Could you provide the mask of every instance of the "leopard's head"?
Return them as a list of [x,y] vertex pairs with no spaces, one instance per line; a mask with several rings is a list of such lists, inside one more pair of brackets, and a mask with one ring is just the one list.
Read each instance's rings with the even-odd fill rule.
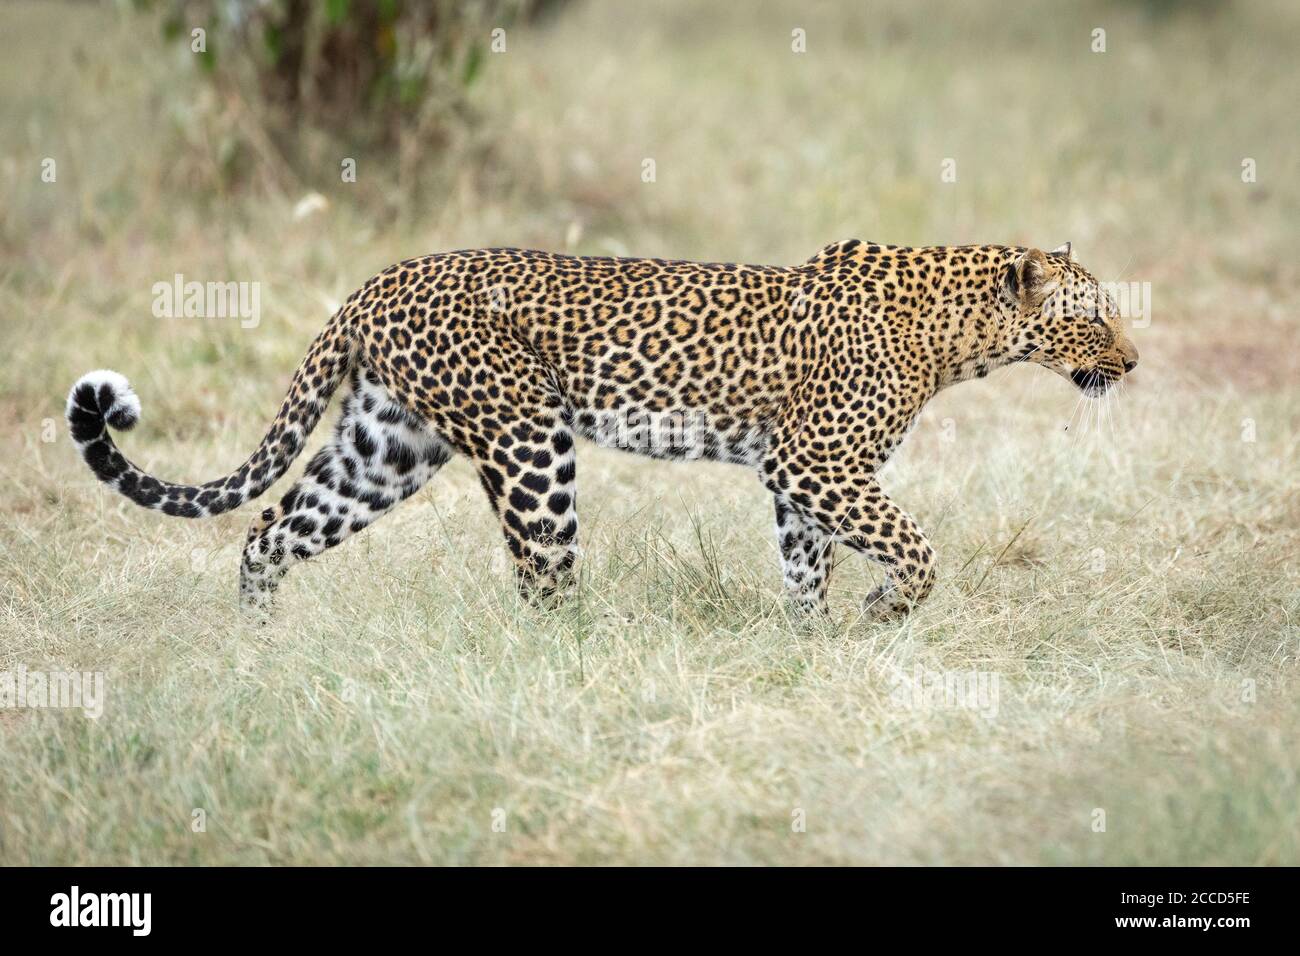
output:
[[1138,351],[1122,327],[1114,299],[1098,281],[1074,259],[1069,243],[1048,253],[1032,248],[1019,253],[1006,268],[999,299],[1009,330],[1009,351],[1014,360],[1036,362],[1071,380],[1086,396],[1099,397],[1137,365]]

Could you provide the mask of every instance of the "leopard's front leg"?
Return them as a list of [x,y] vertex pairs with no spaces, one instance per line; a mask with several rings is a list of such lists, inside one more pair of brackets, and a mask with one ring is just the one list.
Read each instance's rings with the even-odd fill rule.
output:
[[872,617],[887,618],[905,615],[928,594],[934,583],[936,558],[934,550],[914,520],[884,493],[874,476],[847,476],[835,470],[802,468],[794,461],[772,461],[767,468],[767,483],[790,508],[833,541],[840,542],[884,566],[888,580],[868,594],[864,607]]
[[886,567],[886,581],[870,591],[864,599],[863,608],[871,616],[881,619],[904,616],[928,595],[934,584],[936,560],[935,550],[910,516],[886,497],[885,507],[879,514],[879,523],[893,525],[896,529],[894,539],[875,539],[865,548],[852,545]]
[[842,543],[885,567],[887,582],[867,595],[866,611],[877,618],[904,615],[926,597],[935,582],[935,552],[911,516],[887,497],[876,479],[876,471],[883,466],[927,401],[930,393],[901,378],[892,367],[881,367],[848,346],[828,351],[833,358],[818,366],[790,399],[774,429],[761,470],[762,481],[788,507],[832,541]]
[[834,540],[816,524],[795,510],[783,494],[775,495],[776,534],[781,558],[783,580],[790,606],[796,617],[802,618],[827,612],[826,598],[833,561]]
[[867,594],[863,608],[873,617],[886,618],[904,616],[928,595],[934,583],[936,558],[933,548],[913,518],[890,499],[873,478],[864,483],[859,493],[839,509],[818,509],[817,521],[824,527],[839,529],[831,532],[837,540],[884,566],[887,580]]

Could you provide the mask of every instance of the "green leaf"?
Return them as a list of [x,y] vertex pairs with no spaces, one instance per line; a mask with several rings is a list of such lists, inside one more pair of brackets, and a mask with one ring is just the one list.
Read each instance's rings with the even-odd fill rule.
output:
[[342,23],[347,16],[349,5],[349,0],[327,0],[326,7],[326,14],[328,22],[332,25],[336,26]]
[[278,62],[283,50],[283,35],[279,27],[274,24],[266,24],[263,36],[266,49],[273,63]]
[[481,44],[474,44],[468,49],[463,76],[463,85],[467,87],[473,83],[481,71],[483,59],[483,50]]

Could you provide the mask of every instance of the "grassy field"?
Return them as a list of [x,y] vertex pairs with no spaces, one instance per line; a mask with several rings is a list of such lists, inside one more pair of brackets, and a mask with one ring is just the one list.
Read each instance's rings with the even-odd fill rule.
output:
[[[411,170],[362,156],[355,185],[339,182],[339,155],[322,147],[319,173],[261,169],[239,186],[222,172],[223,130],[240,118],[148,24],[110,8],[17,2],[0,8],[0,323],[0,669],[103,671],[105,712],[0,708],[0,864],[660,863],[1300,864],[1300,480],[1298,368],[1300,133],[1294,121],[1300,12],[1280,2],[1213,5],[915,4],[697,10],[693,4],[575,4],[536,28],[515,28],[473,92],[477,124]],[[1097,408],[1040,368],[1016,368],[941,394],[888,470],[884,486],[922,522],[940,553],[939,585],[906,623],[870,624],[858,612],[875,570],[841,552],[830,622],[798,631],[784,618],[769,499],[749,472],[725,466],[663,464],[586,446],[579,451],[584,558],[579,599],[553,614],[534,612],[516,599],[495,522],[467,464],[456,460],[400,511],[286,579],[277,623],[257,629],[236,611],[237,556],[255,507],[201,523],[166,519],[101,489],[76,455],[61,419],[66,390],[82,371],[111,366],[133,380],[145,414],[122,448],[148,471],[180,481],[225,475],[255,444],[328,310],[382,265],[410,255],[479,244],[792,264],[843,236],[902,244],[1066,242],[1100,278],[1151,283],[1150,323],[1133,332],[1143,360],[1121,400]],[[262,283],[262,322],[153,317],[151,286],[174,276]],[[902,698],[900,676],[996,679],[996,708]],[[315,190],[326,207],[298,218],[294,206]],[[806,30],[807,53],[791,52],[793,29]]]

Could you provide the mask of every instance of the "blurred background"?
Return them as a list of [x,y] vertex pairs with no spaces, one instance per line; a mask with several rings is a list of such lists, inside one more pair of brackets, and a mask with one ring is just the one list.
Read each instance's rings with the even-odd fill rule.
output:
[[[690,862],[1296,862],[1297,597],[1300,239],[1300,7],[1285,0],[967,3],[437,2],[302,0],[88,3],[12,0],[0,6],[0,381],[1,664],[70,663],[119,675],[104,720],[0,714],[10,769],[0,799],[0,855],[34,862],[625,861]],[[499,537],[470,469],[456,461],[400,513],[290,577],[283,628],[249,633],[234,612],[234,576],[247,515],[167,523],[98,488],[62,433],[65,391],[83,371],[110,366],[130,377],[145,404],[141,426],[121,443],[138,463],[172,480],[224,475],[254,447],[308,344],[337,303],[387,263],[440,250],[507,244],[567,252],[792,264],[847,236],[891,244],[1064,244],[1099,278],[1148,290],[1133,333],[1143,361],[1109,418],[1045,371],[1017,368],[937,397],[885,482],[931,534],[941,554],[940,588],[903,630],[869,629],[855,613],[876,572],[859,561],[836,570],[832,631],[795,637],[782,619],[769,501],[749,476],[723,466],[674,467],[584,446],[581,459],[588,596],[574,613],[538,622],[514,606]],[[889,674],[913,667],[996,670],[1010,688],[995,729],[973,717],[891,711]],[[259,283],[260,321],[157,318],[154,285],[188,280]],[[502,804],[523,827],[514,843],[494,842],[479,809]],[[192,841],[190,807],[220,805],[223,841]],[[383,689],[363,718],[340,703],[346,683]],[[807,840],[788,840],[791,806],[811,807]],[[1091,814],[1108,806],[1114,840],[1096,840]],[[421,706],[384,704],[395,687]]]

